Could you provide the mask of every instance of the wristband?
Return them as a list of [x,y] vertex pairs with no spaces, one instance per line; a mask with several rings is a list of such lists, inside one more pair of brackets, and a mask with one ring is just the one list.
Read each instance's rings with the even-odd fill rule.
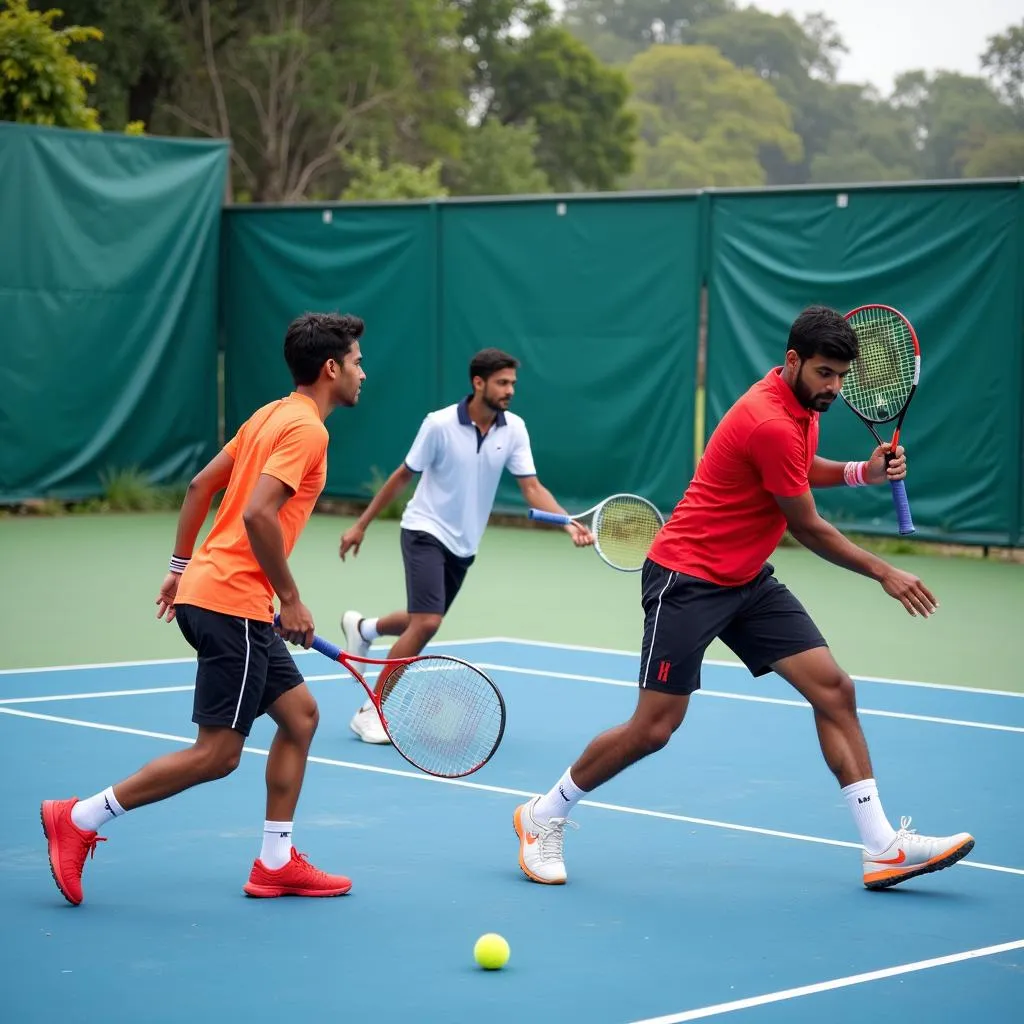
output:
[[844,468],[844,481],[847,486],[856,487],[867,485],[866,475],[867,463],[863,462],[847,462]]
[[189,564],[190,558],[184,558],[172,555],[169,564],[169,571],[174,574],[181,576]]

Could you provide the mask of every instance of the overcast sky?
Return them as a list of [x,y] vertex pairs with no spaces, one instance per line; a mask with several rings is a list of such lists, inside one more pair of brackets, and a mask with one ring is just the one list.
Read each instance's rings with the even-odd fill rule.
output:
[[789,10],[799,21],[808,12],[822,11],[835,22],[850,52],[842,57],[839,79],[848,82],[871,82],[884,93],[890,92],[894,78],[903,71],[920,68],[928,70],[944,69],[977,75],[981,73],[979,57],[987,46],[987,39],[1024,19],[1024,0],[836,0],[754,0],[753,6],[778,14]]
[[[894,78],[904,71],[922,68],[929,71],[942,69],[975,75],[981,74],[979,57],[987,47],[987,39],[1024,20],[1024,0],[855,0],[739,0],[739,6],[752,5],[775,14],[790,12],[800,21],[806,13],[822,11],[835,22],[850,52],[842,58],[839,75],[841,81],[873,84],[884,94],[890,93]],[[562,8],[562,0],[547,0],[557,11]]]

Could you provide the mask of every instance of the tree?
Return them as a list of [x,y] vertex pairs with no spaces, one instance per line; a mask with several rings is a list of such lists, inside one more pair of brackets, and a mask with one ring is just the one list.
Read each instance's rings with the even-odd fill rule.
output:
[[462,30],[473,62],[470,92],[472,119],[482,124],[491,118],[506,126],[535,125],[537,162],[555,190],[611,189],[631,167],[635,132],[632,118],[626,109],[628,86],[622,73],[602,65],[590,50],[563,27],[553,23],[551,8],[539,0],[456,0],[463,13]]
[[1014,129],[1014,112],[1001,102],[985,79],[943,71],[931,75],[922,71],[910,71],[896,78],[891,104],[906,113],[911,123],[914,137],[920,149],[920,172],[925,178],[961,178],[974,152],[983,148],[990,137],[1010,132]]
[[[445,0],[347,0],[343,5],[326,0],[254,0],[244,19],[236,9],[206,0],[181,0],[193,72],[179,83],[170,112],[196,132],[233,139],[232,156],[241,186],[257,201],[296,201],[317,189],[335,194],[344,186],[345,174],[339,154],[374,141],[389,161],[425,163],[441,140],[449,152],[456,152],[460,124],[456,107],[466,63],[455,36],[459,16]],[[436,119],[445,119],[444,131],[437,130]]]
[[[157,119],[158,104],[166,99],[175,82],[185,71],[185,40],[182,28],[183,10],[178,0],[59,0],[67,22],[94,25],[103,32],[102,41],[85,43],[81,56],[98,67],[97,80],[90,89],[90,103],[97,108],[102,126],[109,129],[121,126],[127,121],[141,121],[151,127]],[[238,0],[221,0],[228,7],[237,6]]]
[[981,64],[996,82],[1004,98],[1020,110],[1024,107],[1024,21],[1019,25],[1010,27],[1006,32],[989,38],[987,49],[981,58]]
[[963,171],[965,177],[974,178],[1001,177],[1024,177],[1024,132],[1015,132],[990,136],[981,147],[973,151],[964,166]]
[[539,141],[535,127],[531,122],[521,125],[504,125],[494,119],[488,119],[480,126],[470,131],[464,139],[461,158],[450,171],[453,194],[484,196],[550,193],[551,185],[544,171],[537,166],[536,151]]
[[88,106],[87,87],[95,81],[95,68],[70,53],[71,46],[103,37],[95,27],[69,26],[56,30],[52,25],[60,16],[60,10],[30,11],[26,0],[6,0],[5,10],[0,11],[0,120],[32,124],[92,130],[99,130],[98,111]]
[[606,35],[630,42],[638,51],[656,43],[691,43],[695,39],[694,28],[701,23],[730,11],[734,5],[730,0],[602,0],[564,0],[565,25],[585,40],[596,35]]
[[793,162],[803,156],[800,138],[793,132],[790,112],[770,84],[749,69],[739,69],[710,46],[657,46],[634,58],[626,69],[634,93],[633,108],[640,121],[637,166],[629,184],[637,188],[685,188],[709,186],[756,186],[764,183],[765,174],[758,157],[760,147],[772,145]]
[[441,183],[442,162],[438,160],[422,168],[406,163],[393,163],[385,168],[377,153],[366,154],[346,153],[343,159],[352,176],[349,184],[341,195],[341,200],[396,200],[427,199],[447,195],[447,190]]

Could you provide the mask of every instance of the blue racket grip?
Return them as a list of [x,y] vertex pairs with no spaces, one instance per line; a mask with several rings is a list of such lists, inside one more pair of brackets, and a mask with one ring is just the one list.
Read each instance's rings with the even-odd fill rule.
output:
[[562,514],[550,512],[533,508],[529,509],[528,517],[535,520],[563,525],[567,525],[572,521],[570,516]]
[[[331,659],[336,661],[340,659],[341,649],[329,641],[314,634],[312,645],[313,649]],[[274,620],[274,625],[280,627],[280,615],[275,613]]]
[[915,529],[912,519],[904,481],[899,479],[891,482],[894,503],[898,520],[900,535],[914,534]]

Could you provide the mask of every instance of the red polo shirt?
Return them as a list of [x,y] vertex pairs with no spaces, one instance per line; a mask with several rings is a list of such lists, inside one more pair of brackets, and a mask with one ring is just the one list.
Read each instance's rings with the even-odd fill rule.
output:
[[650,559],[668,568],[724,586],[739,586],[753,579],[776,547],[786,529],[786,520],[774,497],[796,497],[809,489],[809,471],[815,455],[819,433],[818,414],[803,407],[780,375],[781,367],[775,368],[737,400],[714,431],[687,490],[650,549]]

